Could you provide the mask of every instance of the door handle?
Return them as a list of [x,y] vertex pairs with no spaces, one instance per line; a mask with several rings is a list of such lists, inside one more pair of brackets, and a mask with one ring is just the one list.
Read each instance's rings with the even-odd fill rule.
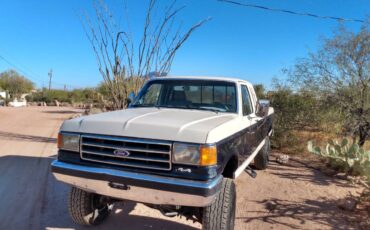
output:
[[250,134],[254,134],[256,132],[253,130],[248,130],[247,133]]

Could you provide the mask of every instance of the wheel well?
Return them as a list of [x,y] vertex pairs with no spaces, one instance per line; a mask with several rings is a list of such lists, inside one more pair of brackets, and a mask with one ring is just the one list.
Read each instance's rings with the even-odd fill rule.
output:
[[233,179],[234,177],[234,173],[235,171],[238,167],[238,159],[235,155],[230,158],[225,167],[222,174],[224,177]]

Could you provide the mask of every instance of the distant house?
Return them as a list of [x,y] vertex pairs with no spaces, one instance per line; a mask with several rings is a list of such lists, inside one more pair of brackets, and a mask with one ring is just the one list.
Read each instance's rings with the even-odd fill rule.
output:
[[[19,97],[21,98],[15,98],[11,101],[8,102],[8,106],[13,107],[18,107],[27,106],[26,96],[30,94],[23,94]],[[6,93],[8,92],[2,91],[0,89],[0,106],[4,106],[6,105],[6,101],[5,101],[8,96],[9,99],[10,95]]]
[[6,97],[7,93],[5,91],[1,91],[0,89],[0,98],[5,99],[6,99]]
[[16,97],[14,100],[9,102],[8,105],[11,107],[20,107],[27,106],[27,101],[24,99],[20,99],[19,101]]
[[5,91],[1,91],[0,89],[0,106],[5,106],[6,92]]
[[9,105],[7,106],[14,107],[20,107],[27,106],[27,103],[26,96],[30,94],[21,94],[20,97],[16,98],[15,98],[7,104]]

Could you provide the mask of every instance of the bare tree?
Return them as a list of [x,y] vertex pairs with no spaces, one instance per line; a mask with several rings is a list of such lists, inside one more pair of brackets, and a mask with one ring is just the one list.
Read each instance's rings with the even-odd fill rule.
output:
[[[127,11],[122,11],[126,18],[127,29],[123,29],[116,23],[112,14],[103,0],[95,1],[95,17],[91,18],[86,12],[85,16],[84,25],[85,32],[96,56],[99,70],[103,78],[106,87],[111,96],[113,103],[113,109],[121,109],[126,107],[128,94],[131,92],[137,93],[139,89],[151,73],[155,72],[159,76],[164,76],[170,71],[172,63],[179,48],[187,41],[194,31],[203,25],[210,18],[200,21],[188,29],[183,30],[181,23],[176,24],[178,15],[185,7],[176,8],[176,2],[174,1],[162,11],[157,0],[150,0],[146,13],[146,16],[141,39],[138,44],[134,42],[133,37],[129,27]],[[160,12],[161,17],[154,17]]]
[[298,86],[300,90],[314,92],[316,96],[326,100],[331,105],[335,105],[344,116],[344,129],[352,134],[354,141],[357,141],[360,146],[364,145],[366,139],[370,137],[370,34],[367,25],[363,25],[362,29],[357,33],[350,32],[342,28],[338,31],[332,39],[325,40],[322,47],[317,52],[309,54],[308,58],[300,59],[290,73],[290,80]]

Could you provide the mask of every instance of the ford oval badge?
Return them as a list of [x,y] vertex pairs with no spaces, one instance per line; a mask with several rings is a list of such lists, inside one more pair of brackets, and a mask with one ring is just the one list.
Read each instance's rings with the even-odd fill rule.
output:
[[122,149],[117,149],[115,150],[114,150],[113,154],[116,156],[124,157],[128,157],[130,154],[131,153],[126,150]]

